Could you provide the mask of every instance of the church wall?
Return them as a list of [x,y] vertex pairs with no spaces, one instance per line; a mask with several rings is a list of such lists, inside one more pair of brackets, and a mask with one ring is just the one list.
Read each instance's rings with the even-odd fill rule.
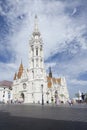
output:
[[[51,98],[53,97],[55,100],[55,90],[57,90],[59,95],[64,94],[65,94],[66,97],[68,97],[68,94],[66,82],[64,77],[62,78],[61,79],[61,83],[60,87],[58,84],[55,83],[55,85],[52,80],[52,86],[50,90],[49,88],[49,95],[47,95],[48,88],[47,83],[47,79],[44,63],[43,45],[43,44],[40,32],[39,32],[37,24],[37,17],[35,17],[35,24],[34,31],[33,31],[31,39],[29,43],[29,65],[30,65],[28,70],[30,71],[28,72],[23,70],[23,72],[21,78],[15,81],[14,79],[13,92],[14,98],[15,100],[15,96],[17,99],[20,99],[21,92],[23,92],[25,96],[24,104],[25,103],[34,103],[32,102],[38,103],[38,102],[42,103],[42,96],[43,94],[44,102],[46,103],[49,97],[49,103],[51,103]],[[26,79],[26,84],[27,84],[26,88],[23,88],[23,82],[24,84]]]

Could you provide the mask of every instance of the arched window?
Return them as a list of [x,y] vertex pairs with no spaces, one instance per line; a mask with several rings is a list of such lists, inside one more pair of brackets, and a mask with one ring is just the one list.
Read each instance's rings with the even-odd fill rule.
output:
[[38,48],[36,48],[36,56],[38,56]]

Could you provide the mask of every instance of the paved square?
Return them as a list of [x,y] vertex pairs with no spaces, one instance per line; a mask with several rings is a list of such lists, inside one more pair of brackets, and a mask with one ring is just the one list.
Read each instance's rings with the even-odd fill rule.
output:
[[17,105],[9,105],[2,104],[4,105],[0,105],[0,130],[87,130],[87,107],[86,105],[74,106],[70,107],[64,106],[49,106],[31,105],[21,105],[23,104]]

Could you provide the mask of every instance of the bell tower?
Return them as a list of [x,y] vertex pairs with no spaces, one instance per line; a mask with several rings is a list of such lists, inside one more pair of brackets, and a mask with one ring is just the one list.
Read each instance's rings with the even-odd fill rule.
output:
[[44,65],[43,49],[43,42],[41,37],[41,33],[39,32],[38,25],[38,19],[36,14],[35,16],[34,27],[34,31],[33,31],[31,39],[29,45],[29,60],[30,70],[32,70],[32,74],[33,78],[32,76],[33,80],[35,78],[39,78],[43,77]]
[[30,89],[29,93],[31,92],[29,99],[29,101],[30,99],[32,103],[33,101],[37,103],[40,102],[41,104],[42,100],[42,94],[44,97],[44,102],[46,102],[46,92],[47,86],[46,73],[44,65],[43,47],[43,42],[41,36],[41,34],[38,28],[38,19],[36,15],[35,14],[34,28],[31,38],[29,42],[29,78],[28,76],[29,80],[29,89]]

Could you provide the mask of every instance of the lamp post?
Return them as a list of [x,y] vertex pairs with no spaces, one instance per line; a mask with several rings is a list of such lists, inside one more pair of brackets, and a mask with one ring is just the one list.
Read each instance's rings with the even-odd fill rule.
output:
[[58,93],[56,89],[55,94],[55,103],[57,104]]
[[41,85],[42,91],[42,105],[44,105],[44,101],[43,94],[43,84]]
[[48,98],[49,93],[48,90],[46,94],[47,96],[47,105],[49,103],[49,99]]

